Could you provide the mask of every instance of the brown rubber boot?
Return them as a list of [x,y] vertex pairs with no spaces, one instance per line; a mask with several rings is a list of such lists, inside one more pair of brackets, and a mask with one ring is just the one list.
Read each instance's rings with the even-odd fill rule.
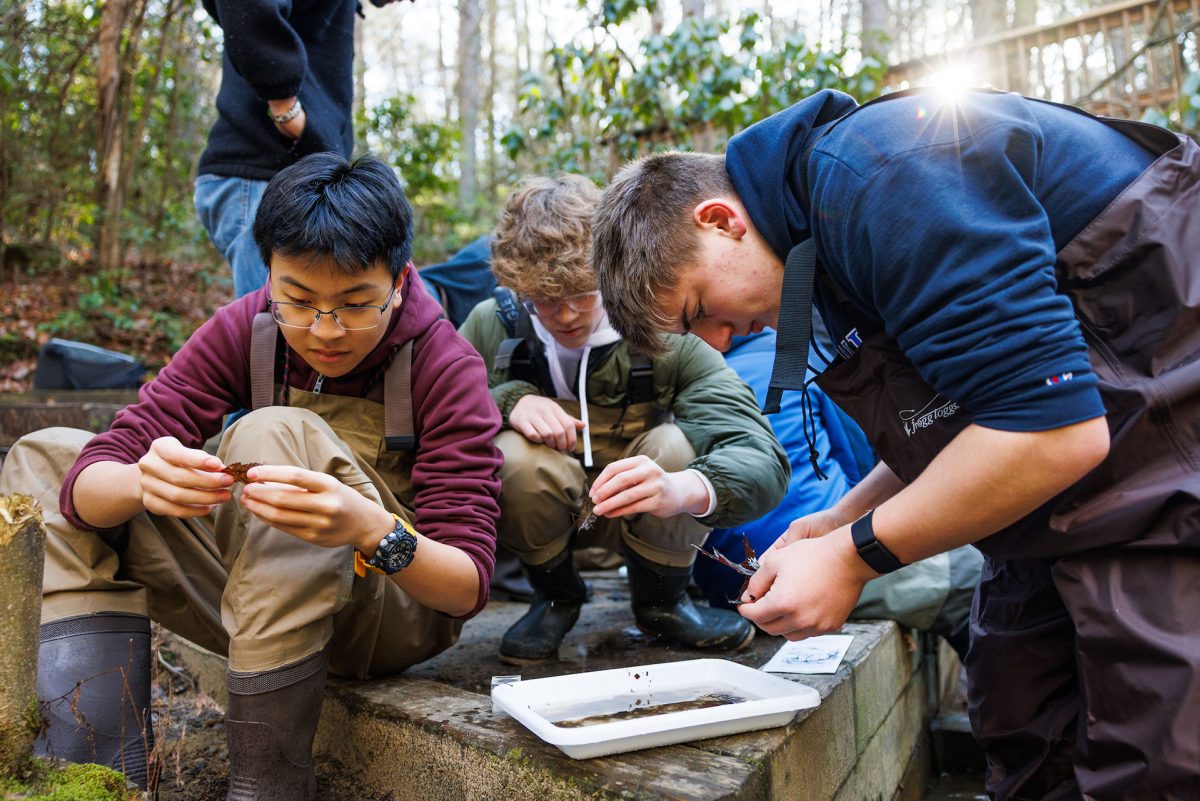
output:
[[323,701],[327,666],[327,651],[323,651],[291,665],[261,673],[227,673],[229,703],[226,718],[226,728],[229,756],[229,783],[226,801],[314,801],[316,792],[312,745]]
[[652,563],[625,545],[624,550],[631,593],[631,604],[639,629],[648,634],[667,637],[690,647],[726,651],[741,650],[752,641],[755,631],[753,625],[734,611],[696,605],[686,591],[692,575],[692,567],[673,567]]

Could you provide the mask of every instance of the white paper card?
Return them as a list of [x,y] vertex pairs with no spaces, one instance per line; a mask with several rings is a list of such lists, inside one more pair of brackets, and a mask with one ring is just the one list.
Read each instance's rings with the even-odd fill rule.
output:
[[766,672],[804,674],[830,674],[836,672],[854,636],[842,634],[817,636],[796,642],[786,642],[761,669]]

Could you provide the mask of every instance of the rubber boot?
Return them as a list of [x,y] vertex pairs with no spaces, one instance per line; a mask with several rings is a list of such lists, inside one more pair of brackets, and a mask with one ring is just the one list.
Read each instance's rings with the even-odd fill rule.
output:
[[495,564],[490,584],[490,597],[528,603],[532,603],[534,599],[534,590],[530,584],[522,564],[513,552],[502,545],[497,545]]
[[666,637],[695,648],[729,651],[746,647],[754,637],[754,626],[734,611],[696,605],[686,591],[693,571],[691,567],[674,567],[652,563],[626,546],[622,548],[625,555],[631,595],[631,603],[638,628],[648,635]]
[[71,762],[103,764],[123,772],[128,780],[145,790],[148,778],[147,754],[153,749],[154,739],[150,715],[150,625],[147,617],[121,613],[102,613],[68,618],[41,625],[37,683],[43,714],[47,724],[35,742],[35,755],[57,757]]
[[535,566],[523,565],[535,594],[529,610],[505,632],[500,643],[499,658],[505,663],[518,665],[538,663],[555,657],[565,635],[576,623],[582,606],[587,597],[587,588],[579,574],[569,548],[545,565]]
[[328,651],[323,651],[291,665],[260,673],[227,673],[229,700],[226,718],[226,729],[229,758],[229,783],[226,801],[314,801],[316,794],[315,772],[312,757],[312,745],[324,697]]

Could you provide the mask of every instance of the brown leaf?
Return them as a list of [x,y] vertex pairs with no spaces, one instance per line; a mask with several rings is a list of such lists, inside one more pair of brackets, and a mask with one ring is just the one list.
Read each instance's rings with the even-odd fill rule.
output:
[[260,463],[231,463],[222,468],[221,472],[233,476],[236,482],[247,483],[251,483],[251,479],[247,478],[247,473],[251,468],[259,466]]

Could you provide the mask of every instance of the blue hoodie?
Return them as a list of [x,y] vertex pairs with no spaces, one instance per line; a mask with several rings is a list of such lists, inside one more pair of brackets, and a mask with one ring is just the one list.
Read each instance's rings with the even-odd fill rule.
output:
[[[1084,341],[1068,297],[1058,293],[1054,267],[1057,253],[1154,160],[1146,151],[1107,126],[1078,112],[1010,94],[972,92],[955,103],[941,104],[932,93],[915,94],[871,105],[833,125],[858,106],[852,98],[826,89],[753,126],[730,141],[725,162],[733,184],[754,225],[781,260],[802,239],[813,236],[822,266],[863,315],[893,337],[927,383],[968,410],[977,424],[1001,430],[1034,431],[1051,429],[1105,415]],[[816,304],[836,343],[854,327],[818,283]],[[801,185],[801,157],[811,148],[806,187]]]

